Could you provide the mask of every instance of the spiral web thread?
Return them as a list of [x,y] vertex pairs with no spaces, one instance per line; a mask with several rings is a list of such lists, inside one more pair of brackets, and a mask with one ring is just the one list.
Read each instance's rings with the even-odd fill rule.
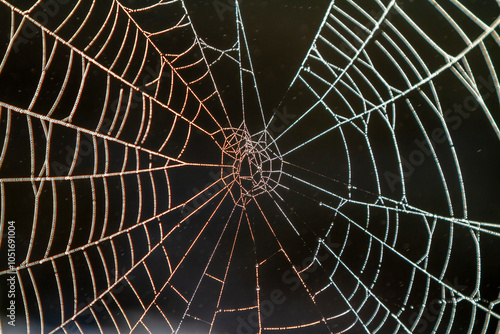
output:
[[[499,264],[483,262],[483,252],[500,237],[498,221],[483,221],[470,212],[466,175],[477,172],[465,167],[456,135],[448,119],[441,88],[453,79],[475,100],[474,113],[497,152],[500,141],[498,124],[500,88],[494,64],[498,58],[500,13],[486,22],[458,0],[442,6],[434,1],[422,3],[387,1],[332,1],[309,50],[281,103],[285,106],[297,90],[307,91],[309,105],[279,133],[270,133],[277,114],[263,109],[239,5],[235,3],[236,40],[229,51],[209,45],[197,34],[183,1],[160,1],[139,9],[124,1],[33,2],[22,8],[4,0],[0,1],[4,27],[9,29],[0,66],[0,82],[13,88],[0,102],[2,145],[0,160],[0,231],[4,231],[22,199],[25,220],[17,219],[16,267],[6,268],[3,261],[0,276],[15,275],[19,294],[17,329],[38,332],[132,331],[190,333],[191,329],[219,333],[227,325],[235,330],[240,323],[228,323],[226,316],[255,314],[256,333],[287,332],[419,333],[425,320],[428,330],[439,333],[498,331],[500,295],[484,290],[483,276],[493,273]],[[411,153],[399,119],[406,117],[428,148],[429,175],[437,180],[428,191],[439,192],[437,209],[420,204],[415,184],[408,180],[407,156]],[[278,260],[291,274],[311,312],[300,317],[279,317],[292,303],[286,303],[270,315],[264,301],[272,286],[269,271]],[[249,168],[253,177],[268,163],[255,192],[244,187],[232,160],[201,162],[193,158],[201,141],[215,146],[223,156],[233,135],[232,157],[251,156]],[[212,68],[224,58],[238,66],[242,106],[238,117],[227,111]],[[301,153],[333,140],[339,147],[320,146],[325,159],[334,155],[341,174],[330,175],[301,164]],[[215,168],[218,172],[208,185],[187,195],[175,180],[183,173],[204,173]],[[325,216],[321,228],[295,214],[289,196],[304,200]],[[243,262],[251,280],[250,302],[229,300]],[[420,24],[415,6],[422,6],[454,43],[444,44],[432,29]],[[388,274],[401,278],[392,297],[383,288]],[[246,120],[256,114],[263,126],[256,135],[249,132]],[[433,130],[442,129],[443,143],[435,143]],[[259,234],[267,234],[270,241],[262,251]],[[248,94],[254,94],[255,110],[247,107]],[[381,168],[392,161],[390,180]],[[457,261],[463,264],[464,272],[454,275]],[[430,300],[439,301],[429,319]],[[304,267],[300,261],[309,254],[313,259]],[[24,69],[24,56],[35,65]],[[362,170],[359,166],[358,155],[365,156]],[[299,255],[294,251],[297,244],[304,245]],[[2,317],[1,329],[10,329]],[[455,279],[467,281],[463,289]],[[460,104],[464,96],[452,97]],[[5,237],[0,250],[6,252]],[[10,76],[17,70],[21,79]],[[404,231],[416,237],[409,240]],[[209,60],[208,53],[219,55]]]

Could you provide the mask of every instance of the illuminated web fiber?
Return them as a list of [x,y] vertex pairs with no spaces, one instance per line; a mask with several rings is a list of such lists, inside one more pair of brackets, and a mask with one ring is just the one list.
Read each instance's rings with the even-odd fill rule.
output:
[[500,88],[496,67],[500,58],[500,4],[490,1],[479,4],[467,1],[335,1],[329,2],[306,55],[286,54],[303,60],[276,109],[268,107],[259,88],[263,80],[254,62],[244,3],[224,4],[231,27],[229,44],[211,42],[197,26],[188,1],[11,1],[1,0],[0,101],[0,230],[4,237],[11,221],[16,227],[16,262],[8,267],[6,237],[0,240],[0,284],[13,275],[16,283],[16,328],[8,324],[6,296],[2,296],[1,331],[56,333],[121,332],[224,333],[499,333],[499,248]]

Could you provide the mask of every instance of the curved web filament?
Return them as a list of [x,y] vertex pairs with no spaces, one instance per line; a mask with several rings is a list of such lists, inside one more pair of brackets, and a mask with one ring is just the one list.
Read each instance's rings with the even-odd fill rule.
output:
[[[326,1],[324,16],[305,55],[291,55],[303,59],[276,109],[269,108],[254,54],[245,3],[224,3],[231,25],[221,44],[196,27],[198,18],[189,1],[58,1],[0,1],[3,38],[0,55],[0,229],[4,236],[15,226],[15,261],[0,263],[0,277],[15,281],[16,328],[2,310],[0,331],[56,333],[119,332],[224,333],[494,333],[499,331],[498,248],[499,229],[498,192],[500,87],[496,68],[499,50],[500,8],[494,2],[485,10],[465,2],[363,1]],[[0,241],[0,258],[8,258],[9,242],[6,236]]]

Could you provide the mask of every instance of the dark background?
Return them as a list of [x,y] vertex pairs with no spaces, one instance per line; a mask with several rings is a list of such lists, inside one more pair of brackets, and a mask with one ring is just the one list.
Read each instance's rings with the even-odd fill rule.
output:
[[[255,265],[266,260],[259,268],[259,284],[262,301],[269,298],[275,289],[283,292],[285,300],[265,319],[264,327],[313,322],[348,310],[341,294],[331,287],[314,303],[293,272],[293,268],[304,269],[322,238],[352,271],[346,270],[323,246],[323,267],[311,269],[303,278],[311,292],[329,284],[329,275],[335,270],[334,280],[343,296],[352,294],[352,304],[360,306],[366,295],[352,275],[359,277],[372,293],[407,324],[412,324],[421,306],[427,316],[417,324],[415,332],[428,333],[437,320],[436,301],[453,296],[417,272],[406,310],[402,311],[413,267],[352,224],[359,224],[390,245],[413,262],[419,261],[429,240],[422,218],[348,202],[336,213],[340,200],[317,189],[284,176],[277,196],[262,196],[247,206],[248,220],[240,228],[225,288],[222,308],[240,308],[255,304],[257,279]],[[248,45],[241,50],[248,67],[247,50],[250,55],[265,118],[284,108],[292,115],[300,115],[317,100],[301,81],[289,86],[314,40],[329,1],[242,1],[240,7]],[[459,180],[449,144],[437,142],[435,148],[450,189],[455,217],[497,224],[500,220],[499,141],[477,104],[459,124],[446,120],[463,174],[468,216],[464,217]],[[211,222],[171,283],[186,296],[192,295],[225,224],[229,222],[209,272],[222,278],[242,210],[228,197],[222,202],[219,194],[163,243],[173,264],[180,262],[205,223]],[[284,171],[340,196],[349,197],[346,153],[342,136],[337,131],[287,156]],[[439,277],[448,251],[452,248],[450,265],[442,280],[465,294],[473,293],[477,263],[473,240],[467,228],[456,227],[450,239],[450,223],[439,219],[432,239],[428,270]],[[30,241],[34,212],[32,182],[5,183],[6,220],[16,220],[18,256],[22,260],[30,242],[35,244],[32,260],[42,259],[49,238],[54,200],[52,191],[46,183],[40,204],[37,238]],[[24,109],[29,105],[40,74],[40,33],[10,56],[0,75],[0,100]],[[235,8],[230,1],[190,1],[185,4],[199,39],[220,50],[232,48],[236,38]],[[110,214],[108,233],[118,230],[123,209],[121,202],[123,192],[127,195],[124,227],[153,216],[152,180],[142,174],[140,189],[134,173],[123,181],[111,177],[108,182]],[[405,179],[408,203],[433,214],[450,216],[443,185],[430,156]],[[344,127],[352,174],[352,199],[375,203],[378,191],[366,138],[349,125]],[[382,195],[399,203],[403,194],[399,183],[392,190],[382,175],[386,172],[399,173],[391,135],[380,117],[374,112],[368,136],[377,163]],[[30,139],[25,116],[13,112],[9,151],[0,169],[0,178],[29,177],[31,165]],[[465,44],[428,3],[405,1],[399,5],[446,50],[453,54],[464,49]],[[238,65],[226,56],[211,69],[231,122],[237,127],[242,119]],[[89,223],[95,217],[98,228],[103,228],[105,195],[103,182],[96,181],[97,216],[92,218],[92,197],[88,181],[75,182],[78,206],[74,247],[88,243]],[[74,297],[83,306],[94,300],[87,261],[81,253],[74,257],[79,292],[73,297],[73,284],[67,255],[57,260],[67,314],[71,314]],[[173,204],[183,203],[213,181],[218,168],[181,167],[168,173]],[[481,293],[476,302],[486,306],[499,295],[498,237],[484,234],[480,237],[481,259]],[[114,290],[127,318],[134,324],[143,312],[131,286],[148,305],[154,296],[144,269],[127,274],[132,284],[119,285]],[[51,262],[32,269],[40,294],[46,329],[59,325],[61,308]],[[212,281],[203,279],[190,311],[206,323],[191,319],[183,324],[180,333],[206,332],[216,307],[219,286]],[[88,87],[77,111],[74,123],[93,130],[102,112],[104,76],[99,69],[92,68]],[[277,142],[281,154],[337,123],[328,112],[320,106]],[[148,252],[146,235],[142,230],[115,241],[118,267],[112,262],[113,252],[110,242],[102,245],[106,265],[119,271],[119,278],[132,264],[131,254],[139,257]],[[405,100],[397,102],[396,131],[401,157],[408,159],[424,136]],[[72,221],[70,182],[58,181],[57,186],[57,225],[52,254],[65,251]],[[451,109],[451,116],[457,116],[454,105],[464,105],[470,93],[449,69],[433,79],[443,111]],[[221,153],[215,142],[195,130],[182,157],[185,161],[219,163]],[[45,114],[62,83],[67,66],[68,54],[61,51],[51,71],[52,81],[46,84],[33,112]],[[390,21],[399,24],[432,72],[445,62],[393,13]],[[417,89],[407,95],[429,135],[442,125]],[[244,82],[243,95],[246,100],[247,125],[252,133],[262,130],[256,90],[251,80]],[[161,235],[186,217],[178,210],[146,225],[151,244],[158,244]],[[161,294],[158,304],[176,324],[186,309],[185,302],[170,288]],[[50,148],[61,163],[75,142],[75,132],[63,128],[56,130]],[[383,79],[402,85],[399,75],[372,43],[366,48]],[[144,146],[155,150],[173,120],[156,106],[153,136]],[[163,284],[169,273],[163,250],[149,254],[147,264],[153,279]],[[29,273],[21,269],[33,331],[39,330],[40,316]],[[72,96],[63,101],[52,117],[62,120],[73,105],[79,82],[79,62],[75,63],[67,93]],[[469,1],[465,4],[488,25],[500,14],[495,1]],[[214,330],[231,333],[252,314],[252,310],[219,316]],[[344,317],[328,321],[328,325],[295,330],[299,333],[319,333],[347,328],[355,319],[351,312]],[[179,19],[181,7],[165,16],[159,8],[137,17],[151,27]],[[467,57],[476,79],[490,77],[482,52],[476,47]],[[471,305],[461,300],[453,322],[456,333],[464,331],[471,322]],[[162,153],[177,155],[185,143],[187,127],[179,123],[172,140]],[[154,174],[158,210],[165,209],[169,196],[164,175]],[[180,49],[193,40],[188,28],[184,34],[157,41],[167,50]],[[88,253],[100,292],[105,288],[105,275],[96,249]],[[137,105],[120,139],[134,142],[141,108]],[[43,130],[40,123],[33,122],[37,165],[45,150]],[[125,154],[121,146],[109,144],[111,170],[119,170]],[[498,93],[482,89],[483,97],[495,119],[499,119]],[[338,94],[329,94],[324,102],[339,115],[350,115]],[[457,17],[457,22],[469,35],[477,37],[479,28],[469,20],[443,3]],[[2,4],[2,51],[7,50],[10,11]],[[93,173],[93,153],[82,157],[75,174]],[[484,42],[494,65],[500,60],[498,45],[490,36]],[[103,299],[115,313],[122,330],[128,330],[124,316],[107,294]],[[151,311],[146,323],[153,328],[167,328],[161,314]],[[165,159],[140,156],[140,167],[165,165]],[[366,321],[377,305],[372,296],[358,314]],[[206,103],[222,125],[227,126],[217,100]],[[168,95],[171,73],[165,73],[159,101]],[[323,49],[331,62],[344,69],[345,59]],[[327,70],[309,59],[305,66],[328,78]],[[184,89],[180,89],[171,102],[177,109],[184,103]],[[360,111],[359,101],[348,90],[339,91]],[[323,92],[327,88],[302,72],[313,88]],[[452,313],[447,308],[438,332],[444,332]],[[202,128],[215,129],[212,119],[204,118],[198,122]],[[7,116],[2,107],[0,134],[6,132]],[[195,86],[196,92],[205,97],[213,87]],[[107,329],[115,327],[108,317],[102,316],[100,323]],[[383,330],[393,331],[396,323],[390,316]],[[77,319],[83,326],[92,317],[88,311]],[[128,86],[112,81],[112,94]],[[383,321],[383,313],[378,313],[369,330]],[[479,332],[484,318],[481,312],[473,332]],[[197,208],[211,196],[204,193],[195,203]],[[18,299],[18,321],[23,319],[22,299]],[[220,53],[206,50],[207,60],[216,59]],[[133,153],[126,170],[136,170]],[[89,37],[101,27],[96,23],[89,27]],[[152,55],[147,59],[155,69],[159,60]],[[300,232],[298,237],[290,227],[285,215]],[[99,301],[94,308],[99,315],[105,314]],[[203,66],[194,67],[193,76],[206,70]],[[360,90],[372,99],[369,87],[361,86]],[[185,109],[191,114],[197,109],[194,102]],[[430,85],[423,85],[421,90],[431,96]],[[371,73],[370,79],[376,86],[381,81]],[[364,332],[358,323],[351,332]],[[130,0],[129,7],[144,5]],[[83,329],[96,330],[94,322]],[[185,60],[198,55],[195,49]],[[104,1],[101,15],[108,13]],[[104,159],[100,145],[98,159]],[[402,208],[387,202],[383,206]],[[354,121],[351,125],[363,126],[362,122]],[[142,91],[151,92],[148,87],[139,87]],[[221,181],[213,189],[222,189]],[[368,12],[372,5],[363,3]],[[62,37],[72,35],[63,30]],[[383,44],[382,35],[375,38]],[[4,258],[4,242],[0,254]],[[377,283],[370,286],[378,274]]]

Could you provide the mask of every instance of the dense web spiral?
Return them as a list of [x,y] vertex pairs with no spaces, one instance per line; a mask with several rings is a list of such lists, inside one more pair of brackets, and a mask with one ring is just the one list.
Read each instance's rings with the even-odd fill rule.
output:
[[[265,193],[271,193],[279,184],[283,162],[275,143],[271,144],[274,140],[268,132],[264,130],[253,135],[249,133],[248,129],[242,127],[235,129],[229,129],[227,137],[222,148],[222,154],[221,165],[231,165],[231,173],[235,179],[233,181],[239,186],[235,188],[236,193],[233,197],[235,203],[239,203],[243,198],[242,197],[252,198]],[[224,179],[223,174],[220,178]]]
[[[500,87],[497,70],[500,54],[500,5],[498,1],[326,0],[308,6],[290,1],[271,2],[160,0],[78,0],[0,0],[0,227],[1,332],[60,333],[162,332],[177,333],[500,333],[500,180]],[[276,84],[259,55],[259,30],[267,28],[254,22],[258,16],[276,20],[298,35],[292,44],[307,40],[307,49],[287,48],[285,37],[274,31],[279,61],[298,60],[286,83]],[[285,15],[293,10],[301,10],[294,20]]]

